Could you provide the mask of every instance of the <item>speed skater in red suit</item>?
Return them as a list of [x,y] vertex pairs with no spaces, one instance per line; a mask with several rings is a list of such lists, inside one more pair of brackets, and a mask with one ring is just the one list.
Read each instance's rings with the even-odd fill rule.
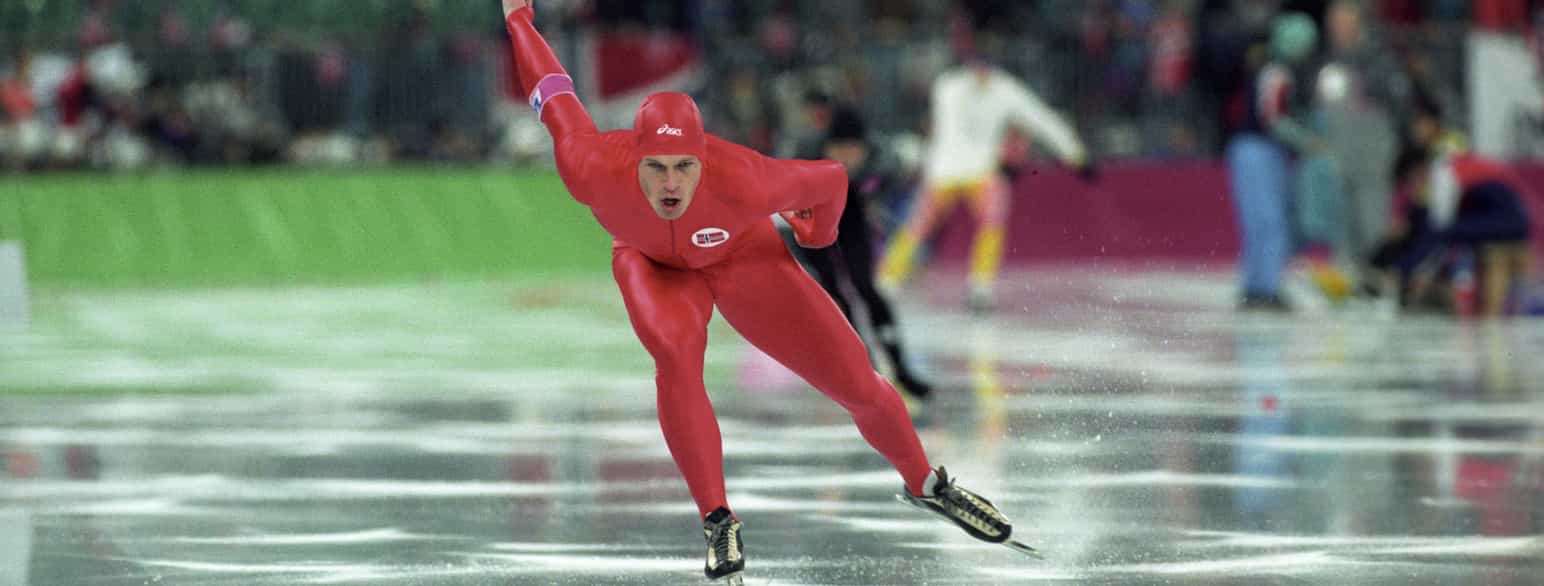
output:
[[687,94],[655,93],[637,111],[632,130],[599,131],[576,95],[574,85],[535,26],[530,0],[502,0],[520,84],[553,139],[559,175],[572,197],[586,206],[613,237],[612,269],[635,333],[655,361],[658,416],[668,448],[704,520],[708,578],[738,577],[745,565],[740,521],[730,511],[725,494],[720,430],[702,379],[707,328],[714,307],[747,340],[848,410],[864,439],[896,468],[904,482],[903,498],[949,519],[976,538],[993,542],[1008,541],[1012,526],[990,502],[954,484],[942,468],[932,469],[900,396],[873,368],[863,343],[829,296],[795,261],[778,234],[770,215],[779,213],[793,225],[800,246],[819,248],[833,244],[846,201],[848,175],[838,162],[772,159],[704,132],[699,109]]

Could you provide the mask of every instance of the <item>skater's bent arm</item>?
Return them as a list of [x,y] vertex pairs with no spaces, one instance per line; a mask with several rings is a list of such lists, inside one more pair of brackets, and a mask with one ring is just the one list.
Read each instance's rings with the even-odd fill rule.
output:
[[1010,80],[1011,95],[1014,103],[1013,118],[1017,124],[1029,130],[1033,139],[1044,142],[1066,164],[1076,167],[1081,166],[1088,161],[1085,147],[1070,123],[1045,103],[1032,91],[1015,80]]
[[784,160],[763,157],[760,177],[763,181],[761,190],[765,195],[766,213],[782,213],[794,227],[798,243],[807,248],[823,248],[835,243],[840,219],[847,203],[848,175],[841,163],[827,160],[818,161]]
[[527,2],[507,14],[505,21],[511,39],[513,55],[522,89],[527,95],[540,120],[546,125],[554,140],[560,147],[564,140],[577,135],[598,135],[597,128],[575,93],[573,82],[533,23],[534,11]]

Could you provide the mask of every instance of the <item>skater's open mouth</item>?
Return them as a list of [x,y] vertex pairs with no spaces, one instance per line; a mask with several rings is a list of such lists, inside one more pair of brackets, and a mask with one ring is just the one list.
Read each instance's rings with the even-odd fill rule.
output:
[[680,204],[681,200],[680,198],[662,198],[661,203],[667,208],[673,208]]

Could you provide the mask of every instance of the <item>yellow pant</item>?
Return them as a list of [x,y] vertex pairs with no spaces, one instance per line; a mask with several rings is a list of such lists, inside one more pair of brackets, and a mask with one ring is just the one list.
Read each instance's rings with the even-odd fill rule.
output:
[[1010,190],[1005,181],[995,175],[978,179],[929,185],[918,198],[912,214],[891,240],[880,266],[880,283],[887,287],[897,287],[909,278],[915,265],[915,257],[920,244],[932,235],[939,225],[958,204],[965,203],[980,222],[972,248],[970,271],[970,283],[973,288],[990,289],[997,279],[1004,254],[1004,242]]

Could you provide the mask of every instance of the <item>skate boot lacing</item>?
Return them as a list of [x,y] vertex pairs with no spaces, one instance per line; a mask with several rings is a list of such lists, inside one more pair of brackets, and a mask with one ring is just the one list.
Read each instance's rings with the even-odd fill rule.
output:
[[733,564],[740,559],[740,550],[738,540],[738,521],[730,520],[716,525],[709,531],[708,539],[711,545],[713,557],[710,561],[710,565],[716,567],[723,563]]
[[1008,520],[992,505],[970,492],[956,487],[951,484],[943,492],[945,504],[950,508],[953,515],[985,534],[996,536],[1002,534],[1002,526],[1008,524]]

